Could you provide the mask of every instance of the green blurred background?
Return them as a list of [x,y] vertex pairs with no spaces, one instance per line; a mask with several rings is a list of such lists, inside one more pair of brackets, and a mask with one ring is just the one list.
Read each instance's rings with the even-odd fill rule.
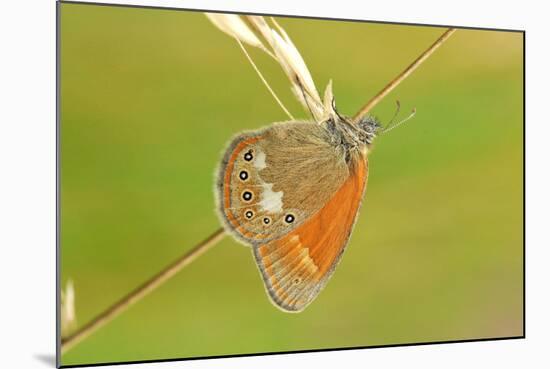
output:
[[[64,365],[104,362],[143,360],[514,336],[522,335],[523,135],[523,94],[522,33],[460,30],[372,112],[386,123],[394,112],[396,98],[402,103],[404,117],[415,106],[418,112],[414,120],[378,139],[372,152],[367,193],[350,244],[332,280],[314,302],[301,314],[284,314],[269,302],[249,249],[228,237],[166,284],[63,356]],[[78,324],[83,324],[221,226],[214,213],[213,174],[228,139],[241,130],[257,128],[285,118],[233,40],[213,27],[200,12],[79,5],[61,3],[61,276],[64,285],[69,277],[75,282]],[[307,62],[320,91],[332,78],[339,111],[351,115],[442,33],[442,28],[279,18]],[[258,50],[249,51],[294,116],[307,117],[290,92],[286,77],[274,62]]]

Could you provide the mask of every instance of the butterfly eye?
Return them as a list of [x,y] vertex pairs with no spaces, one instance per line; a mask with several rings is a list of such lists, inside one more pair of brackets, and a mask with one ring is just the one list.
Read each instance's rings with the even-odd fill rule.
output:
[[264,217],[263,219],[263,223],[267,225],[271,223],[271,219],[268,217]]
[[239,173],[239,178],[244,181],[248,179],[249,176],[247,171],[244,170]]
[[247,219],[251,219],[254,215],[254,212],[250,210],[249,210],[245,212],[245,216]]
[[244,160],[249,161],[251,161],[253,158],[253,150],[249,150],[249,151],[245,153],[244,158]]
[[295,216],[292,214],[287,214],[285,217],[285,222],[291,224],[289,223],[293,223],[295,219]]
[[253,197],[253,193],[249,191],[244,191],[242,194],[242,198],[243,200],[249,202],[247,201],[251,201]]

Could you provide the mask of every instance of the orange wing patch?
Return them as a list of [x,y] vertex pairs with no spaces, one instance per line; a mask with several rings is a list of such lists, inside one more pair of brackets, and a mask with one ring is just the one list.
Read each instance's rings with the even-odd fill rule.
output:
[[261,137],[250,137],[240,142],[234,149],[227,163],[224,174],[224,182],[225,186],[223,189],[223,210],[228,222],[234,227],[235,231],[245,237],[250,238],[253,234],[245,229],[235,217],[230,210],[231,206],[231,189],[229,184],[231,183],[231,177],[236,160],[245,148],[261,139]]
[[283,310],[297,312],[303,310],[318,294],[324,286],[333,272],[349,239],[363,195],[367,179],[368,169],[368,161],[361,156],[354,164],[350,171],[350,175],[341,187],[325,205],[322,209],[296,229],[283,237],[254,248],[254,254],[263,278],[268,293],[274,303]]

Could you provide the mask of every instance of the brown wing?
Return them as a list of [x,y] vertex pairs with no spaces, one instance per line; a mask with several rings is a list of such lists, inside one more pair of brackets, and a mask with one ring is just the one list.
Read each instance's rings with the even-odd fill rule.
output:
[[335,268],[349,239],[358,211],[366,185],[368,170],[367,160],[360,154],[351,167],[350,175],[340,188],[334,195],[318,212],[297,228],[283,237],[254,247],[253,251],[269,296],[276,305],[284,311],[297,312],[303,310],[318,294],[327,282]]

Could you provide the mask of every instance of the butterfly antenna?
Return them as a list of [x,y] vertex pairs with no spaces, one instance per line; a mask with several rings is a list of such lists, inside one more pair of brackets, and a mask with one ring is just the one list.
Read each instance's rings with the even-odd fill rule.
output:
[[399,100],[396,100],[396,110],[393,116],[390,121],[387,125],[387,128],[391,127],[391,126],[398,115],[400,111],[400,104]]
[[[413,109],[410,115],[404,119],[392,125],[390,121],[390,124],[384,129],[383,129],[381,133],[384,134],[396,128],[409,120],[415,116],[416,112],[416,108],[413,108]],[[393,117],[392,120],[393,122]]]
[[292,121],[293,120],[295,119],[292,115],[287,109],[275,93],[269,84],[263,76],[242,43],[238,38],[235,38],[240,47],[245,55],[264,84],[268,90],[282,109]]

